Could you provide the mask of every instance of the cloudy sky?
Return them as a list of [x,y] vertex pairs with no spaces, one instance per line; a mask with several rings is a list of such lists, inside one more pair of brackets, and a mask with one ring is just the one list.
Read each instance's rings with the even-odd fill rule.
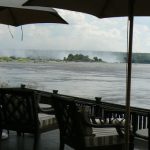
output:
[[[0,44],[1,42],[0,50],[15,49],[29,49],[52,50],[83,50],[106,51],[122,51],[126,52],[127,48],[127,18],[119,18],[99,19],[93,16],[81,13],[74,12],[70,11],[59,10],[57,9],[59,13],[70,25],[56,24],[43,24],[23,25],[23,42],[21,39],[22,33],[20,27],[9,27],[5,25],[0,25]],[[135,18],[134,31],[134,41],[133,48],[134,52],[150,52],[150,18],[143,17],[139,18]],[[7,3],[8,1],[10,5],[10,0],[6,0],[4,1]],[[13,39],[10,33],[10,31],[13,35]]]

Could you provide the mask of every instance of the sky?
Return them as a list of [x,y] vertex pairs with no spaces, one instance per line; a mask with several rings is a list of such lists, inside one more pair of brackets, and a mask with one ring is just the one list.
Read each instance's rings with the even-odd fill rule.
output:
[[[60,24],[41,24],[23,25],[23,40],[21,40],[22,33],[20,27],[16,27],[8,26],[0,24],[0,44],[1,42],[0,50],[3,51],[19,49],[23,49],[56,50],[77,50],[100,51],[112,51],[127,52],[127,17],[117,18],[100,19],[91,15],[70,11],[57,9],[58,13],[69,23],[68,25]],[[145,52],[150,52],[150,18],[142,17],[135,17],[134,28],[133,51],[138,53]],[[9,5],[13,6],[14,2],[20,2],[26,0],[5,0],[5,5],[9,4]],[[4,0],[0,0],[0,5],[3,5]],[[12,39],[11,33],[14,37]]]

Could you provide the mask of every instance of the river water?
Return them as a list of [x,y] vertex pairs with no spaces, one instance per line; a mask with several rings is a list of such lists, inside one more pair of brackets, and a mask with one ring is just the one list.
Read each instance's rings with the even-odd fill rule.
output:
[[[102,97],[102,101],[105,101],[120,104],[125,104],[126,84],[126,64],[108,63],[94,63],[72,62],[52,62],[48,63],[0,63],[0,84],[3,86],[20,86],[20,84],[25,84],[29,87],[52,92],[52,90],[59,90],[59,94],[64,94],[86,98],[94,99],[96,97]],[[134,106],[144,108],[150,108],[150,64],[133,64],[132,83],[131,101],[131,105]]]

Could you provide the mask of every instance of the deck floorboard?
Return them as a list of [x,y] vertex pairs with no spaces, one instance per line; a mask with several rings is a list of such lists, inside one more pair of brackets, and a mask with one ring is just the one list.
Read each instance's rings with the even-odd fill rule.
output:
[[[25,134],[24,136],[18,137],[16,134],[16,132],[12,132],[12,130],[9,135],[9,138],[5,140],[0,141],[0,149],[3,150],[31,150],[33,149],[33,145],[34,139],[33,141],[33,136],[29,134]],[[49,132],[43,133],[42,133],[40,137],[38,150],[59,150],[59,130],[54,130]],[[147,150],[147,141],[136,139],[135,140],[135,150]],[[71,150],[73,149],[65,145],[65,150]]]

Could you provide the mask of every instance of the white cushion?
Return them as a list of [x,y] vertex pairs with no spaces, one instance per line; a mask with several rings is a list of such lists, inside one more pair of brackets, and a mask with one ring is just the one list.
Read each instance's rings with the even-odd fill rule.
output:
[[4,140],[8,138],[8,134],[4,132],[2,132],[2,136],[1,139]]
[[51,105],[42,103],[39,103],[40,108],[44,108],[43,109],[45,108],[46,109],[53,107]]
[[56,125],[57,123],[55,116],[56,115],[50,115],[42,113],[39,113],[38,115],[40,124],[40,128],[42,128],[52,125]]
[[148,138],[148,129],[139,129],[141,130],[137,130],[136,133],[138,135],[142,137]]
[[116,132],[116,128],[93,128],[93,134],[96,134],[94,135],[98,137],[107,136],[111,136],[118,135],[117,130]]

